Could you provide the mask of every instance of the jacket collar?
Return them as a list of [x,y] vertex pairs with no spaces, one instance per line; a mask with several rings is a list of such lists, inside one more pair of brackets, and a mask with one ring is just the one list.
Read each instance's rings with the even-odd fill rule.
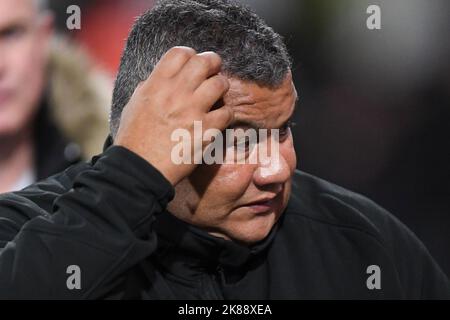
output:
[[103,152],[107,150],[109,147],[113,145],[113,140],[111,136],[112,135],[108,135],[104,143],[103,148]]
[[162,263],[166,269],[181,276],[190,277],[207,272],[211,272],[224,271],[226,278],[236,280],[240,278],[247,268],[243,268],[248,264],[257,262],[262,257],[272,242],[278,227],[277,223],[267,237],[261,241],[251,246],[247,246],[233,241],[227,240],[213,236],[204,231],[199,228],[184,222],[177,218],[169,212],[165,212],[157,217],[154,226],[154,230],[158,236],[158,261]]

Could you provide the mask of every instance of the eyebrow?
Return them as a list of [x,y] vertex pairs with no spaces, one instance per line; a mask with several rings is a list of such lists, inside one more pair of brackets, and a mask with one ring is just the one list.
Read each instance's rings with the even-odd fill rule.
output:
[[[231,123],[231,125],[226,129],[229,129],[238,127],[251,128],[257,130],[261,129],[265,129],[265,128],[260,122],[256,121],[243,119],[239,119]],[[283,127],[284,126],[290,121],[291,121],[294,116],[294,112],[293,111],[289,118],[285,121],[283,123],[278,129]]]
[[28,19],[21,17],[15,17],[1,24],[0,25],[0,30],[3,32],[12,28],[21,27],[28,27],[30,23],[29,19]]
[[261,123],[256,121],[250,120],[238,119],[240,120],[234,120],[236,121],[232,122],[228,128],[243,127],[256,129],[258,129],[256,130],[265,128],[261,125]]

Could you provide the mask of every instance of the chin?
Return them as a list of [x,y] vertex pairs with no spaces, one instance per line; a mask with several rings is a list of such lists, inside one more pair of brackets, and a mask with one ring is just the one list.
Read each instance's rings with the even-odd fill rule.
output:
[[0,136],[11,136],[15,135],[26,125],[26,121],[25,121],[6,112],[3,114],[0,113]]
[[224,230],[227,236],[231,239],[235,241],[247,244],[252,244],[260,241],[267,237],[270,232],[274,226],[276,222],[278,217],[275,213],[268,213],[270,214],[253,217],[250,221],[245,222],[239,221],[230,226]]

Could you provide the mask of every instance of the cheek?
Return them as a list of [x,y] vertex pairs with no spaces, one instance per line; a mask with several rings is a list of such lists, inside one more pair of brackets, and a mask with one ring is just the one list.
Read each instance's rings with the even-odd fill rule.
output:
[[0,115],[0,134],[9,134],[17,132],[29,124],[33,116],[38,109],[44,86],[45,86],[44,67],[42,62],[23,55],[23,52],[18,52],[16,56],[8,60],[9,67],[7,72],[6,81],[7,85],[12,91],[12,95],[1,108]]
[[[297,159],[295,149],[293,144],[292,135],[280,148],[280,152],[286,163],[289,171],[293,175],[296,168],[297,163]],[[286,181],[284,191],[282,203],[282,208],[281,213],[285,209],[288,203],[291,193],[292,183],[291,179]]]
[[[24,122],[34,111],[37,107],[39,101],[45,84],[46,56],[43,48],[43,44],[38,43],[39,38],[28,36],[15,46],[14,52],[10,52],[9,57],[10,62],[8,80],[12,86],[14,91],[14,98],[12,102],[16,111],[16,117],[21,118],[20,122]],[[17,110],[21,110],[20,114]]]
[[222,165],[221,168],[220,173],[218,176],[218,183],[228,186],[230,193],[239,195],[243,194],[250,184],[252,180],[254,172],[254,166],[247,164],[231,164],[229,165]]
[[47,52],[45,39],[43,39],[36,33],[24,35],[23,38],[17,39],[15,43],[13,43],[8,51],[8,55],[11,65],[11,72],[16,81],[21,81],[26,80],[29,82],[30,78],[35,79],[35,74],[42,76],[45,67]]
[[208,166],[203,170],[199,170],[199,177],[202,176],[202,180],[207,179],[207,186],[206,186],[203,199],[210,199],[214,198],[216,199],[215,203],[221,205],[230,206],[235,204],[235,201],[241,197],[248,188],[252,180],[254,169],[252,165],[244,164],[223,164],[225,165]]
[[280,146],[280,152],[282,156],[285,160],[288,166],[290,171],[293,173],[296,168],[297,164],[297,159],[296,152],[294,147],[292,135],[281,145]]
[[[26,47],[30,55],[21,57],[22,61],[18,61],[18,77],[20,81],[19,86],[22,85],[21,92],[22,94],[26,94],[27,103],[31,104],[35,104],[39,99],[45,85],[45,76],[47,60],[46,56],[41,45],[34,41]],[[22,86],[26,83],[26,89]]]

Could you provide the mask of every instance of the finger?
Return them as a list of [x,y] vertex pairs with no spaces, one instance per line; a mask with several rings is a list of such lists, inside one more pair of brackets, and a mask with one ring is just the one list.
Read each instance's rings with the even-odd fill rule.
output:
[[234,112],[232,108],[227,106],[224,106],[220,108],[210,112],[205,116],[204,123],[205,130],[212,128],[217,129],[221,131],[225,130],[234,120]]
[[[130,101],[134,99],[137,99],[138,96],[142,94],[140,93],[139,93],[142,89],[145,83],[145,81],[142,81],[138,83],[133,92],[130,98]],[[124,108],[127,108],[129,104],[127,103]]]
[[230,85],[227,77],[223,75],[216,75],[204,81],[195,91],[194,94],[194,99],[199,102],[196,104],[200,107],[203,112],[208,112],[216,102],[228,92]]
[[152,74],[158,74],[164,77],[169,78],[175,76],[192,57],[196,55],[196,51],[189,47],[181,46],[177,46],[168,50],[163,56],[157,64],[153,70]]
[[144,85],[145,81],[140,81],[137,85],[132,95],[133,95],[137,94],[135,93],[138,92],[143,85]]
[[181,83],[186,84],[187,89],[193,90],[197,89],[206,79],[219,73],[221,69],[222,65],[222,60],[219,55],[213,52],[204,52],[199,54],[192,56],[188,62],[183,66],[181,71],[178,73],[177,78]]

